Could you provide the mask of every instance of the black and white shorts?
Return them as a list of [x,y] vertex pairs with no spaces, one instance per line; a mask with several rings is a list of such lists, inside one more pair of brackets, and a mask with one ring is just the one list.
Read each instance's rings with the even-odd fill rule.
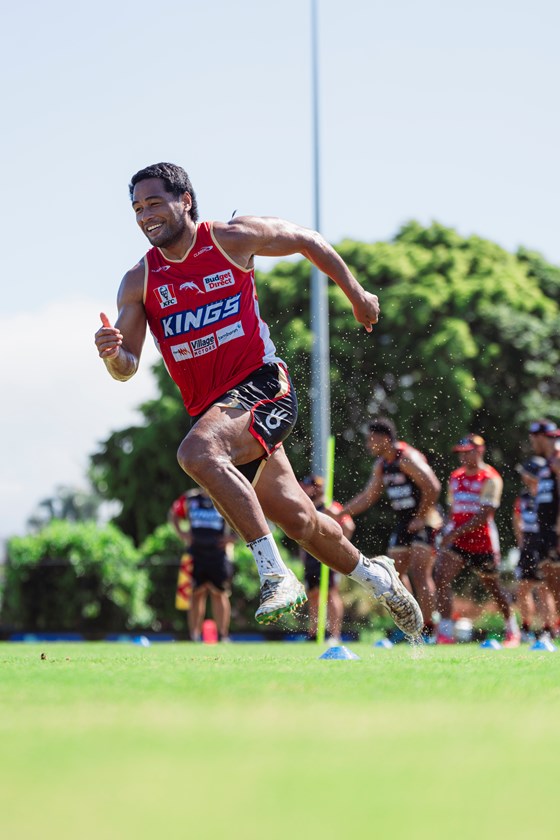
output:
[[218,406],[249,411],[251,415],[249,431],[262,446],[266,454],[252,462],[237,466],[238,470],[254,483],[267,457],[279,448],[292,431],[297,420],[298,410],[297,397],[287,369],[282,363],[270,363],[260,367],[239,384],[230,389],[211,404]]

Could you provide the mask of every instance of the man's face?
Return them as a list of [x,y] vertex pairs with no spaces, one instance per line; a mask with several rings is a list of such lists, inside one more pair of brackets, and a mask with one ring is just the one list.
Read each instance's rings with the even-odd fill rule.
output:
[[138,225],[149,241],[151,245],[163,248],[169,247],[179,241],[187,227],[186,217],[192,203],[188,192],[178,197],[166,191],[163,181],[158,178],[151,178],[139,182],[134,188],[132,200],[132,204]]
[[459,451],[457,454],[461,465],[468,469],[474,469],[478,467],[481,450],[475,448],[465,451]]
[[369,432],[366,441],[366,445],[371,454],[377,457],[384,455],[391,449],[392,445],[390,437],[384,434],[377,432]]
[[530,434],[529,439],[531,447],[534,453],[541,456],[545,454],[546,447],[546,439],[545,435],[541,434]]

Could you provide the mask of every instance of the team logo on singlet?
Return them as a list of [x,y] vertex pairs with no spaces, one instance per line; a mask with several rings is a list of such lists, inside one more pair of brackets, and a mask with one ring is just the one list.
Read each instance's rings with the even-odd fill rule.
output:
[[217,330],[216,333],[217,340],[219,345],[222,345],[228,342],[244,335],[244,331],[240,320],[232,324]]
[[180,344],[171,346],[171,350],[175,361],[179,362],[191,359],[193,358],[193,354],[189,342],[185,342]]
[[203,294],[202,290],[198,286],[194,281],[188,281],[183,283],[179,286],[179,290],[189,290],[194,291],[198,294]]
[[177,304],[177,298],[176,298],[173,284],[167,284],[154,289],[154,292],[160,304],[160,308],[166,308]]
[[214,245],[209,245],[203,247],[193,254],[193,258],[196,258],[201,255],[212,250],[213,250]]
[[193,354],[196,357],[203,355],[216,350],[216,341],[214,333],[211,333],[203,337],[195,339],[193,339],[190,343]]
[[204,276],[203,281],[206,291],[211,291],[225,287],[235,285],[235,280],[231,270],[228,269],[205,277]]
[[160,322],[163,332],[163,339],[171,338],[218,323],[239,313],[241,293],[233,296],[206,304],[194,310],[186,310],[161,318]]

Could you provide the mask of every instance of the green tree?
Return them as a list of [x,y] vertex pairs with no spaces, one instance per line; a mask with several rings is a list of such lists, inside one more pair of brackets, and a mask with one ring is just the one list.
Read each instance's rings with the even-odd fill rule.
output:
[[56,519],[74,522],[97,521],[99,516],[103,500],[97,492],[66,486],[60,486],[56,488],[55,495],[42,500],[37,504],[36,508],[32,513],[27,523],[31,530],[39,530],[52,520]]

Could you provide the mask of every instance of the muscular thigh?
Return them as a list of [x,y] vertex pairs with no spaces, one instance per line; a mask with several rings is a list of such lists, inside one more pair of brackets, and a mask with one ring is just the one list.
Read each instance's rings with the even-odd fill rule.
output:
[[257,496],[266,517],[271,520],[286,532],[290,532],[290,524],[302,516],[311,517],[317,516],[317,512],[312,502],[299,485],[292,468],[282,446],[270,456],[263,469],[255,488]]
[[202,416],[196,422],[185,439],[184,443],[190,446],[194,446],[207,452],[210,457],[224,457],[231,461],[235,466],[247,463],[264,455],[264,449],[249,431],[251,417],[250,412],[214,405]]

